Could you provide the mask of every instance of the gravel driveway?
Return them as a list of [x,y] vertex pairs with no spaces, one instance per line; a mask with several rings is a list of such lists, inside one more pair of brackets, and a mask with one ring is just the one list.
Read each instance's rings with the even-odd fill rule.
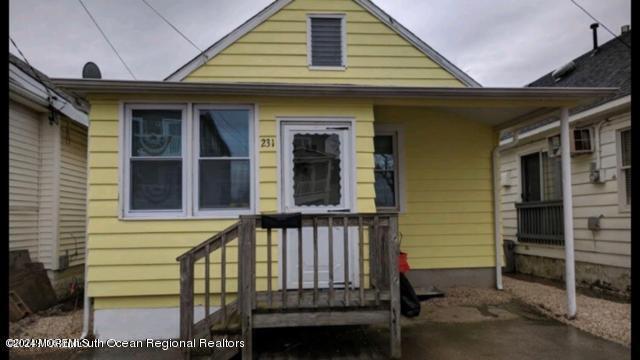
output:
[[580,294],[576,295],[577,311],[576,319],[570,320],[565,318],[567,303],[565,291],[552,286],[526,281],[519,280],[504,276],[503,280],[504,292],[526,303],[534,306],[542,313],[557,320],[597,336],[629,347],[631,342],[631,305],[627,303],[622,303],[590,297]]

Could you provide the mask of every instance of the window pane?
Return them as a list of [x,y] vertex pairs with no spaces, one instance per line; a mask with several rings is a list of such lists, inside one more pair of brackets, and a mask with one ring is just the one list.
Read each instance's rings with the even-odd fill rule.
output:
[[182,166],[181,161],[177,160],[145,161],[143,160],[131,160],[131,195],[130,206],[131,210],[178,210],[182,209]]
[[312,65],[319,66],[342,66],[342,20],[338,18],[311,18],[311,40],[312,44],[311,49]]
[[575,150],[577,151],[586,150],[590,150],[591,146],[590,130],[586,129],[576,129],[575,131],[574,129],[574,134]]
[[132,156],[181,156],[181,138],[182,110],[132,110]]
[[393,136],[374,136],[375,170],[394,170],[395,163],[394,165],[393,144]]
[[621,140],[622,154],[622,165],[625,166],[631,166],[631,131],[629,130],[625,130],[620,133]]
[[631,168],[629,168],[624,170],[625,174],[625,179],[626,197],[626,201],[628,205],[631,205],[631,191],[632,187],[631,178]]
[[547,152],[542,153],[544,177],[543,176],[544,200],[558,200],[562,199],[562,177],[561,158],[560,156],[554,157],[548,157]]
[[377,207],[395,207],[395,176],[394,172],[390,171],[375,171],[375,185],[376,197],[375,202]]
[[340,140],[338,134],[295,134],[293,142],[294,200],[295,206],[318,206],[339,205],[341,201],[340,166]]
[[538,153],[524,156],[521,159],[522,185],[523,186],[522,193],[522,199],[524,202],[535,201],[541,201],[540,184],[540,154]]
[[250,208],[250,164],[249,160],[200,160],[199,181],[199,205],[200,209],[223,209]]
[[205,157],[249,157],[249,110],[200,110],[200,156]]

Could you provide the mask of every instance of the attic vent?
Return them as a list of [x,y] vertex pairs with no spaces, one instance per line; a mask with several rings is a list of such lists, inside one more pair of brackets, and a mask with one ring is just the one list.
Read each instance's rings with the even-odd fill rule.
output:
[[309,50],[310,50],[309,65],[313,66],[328,67],[340,67],[344,66],[344,52],[343,35],[344,19],[339,17],[312,16],[309,18],[310,24],[309,28],[310,34],[309,39],[310,43]]
[[556,82],[560,81],[562,77],[563,77],[571,73],[576,67],[575,63],[572,61],[568,63],[559,68],[554,71],[553,71],[551,75]]

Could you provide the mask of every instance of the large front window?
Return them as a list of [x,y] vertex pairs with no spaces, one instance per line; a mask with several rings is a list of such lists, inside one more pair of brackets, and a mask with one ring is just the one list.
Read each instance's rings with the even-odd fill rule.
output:
[[240,212],[249,212],[252,208],[252,151],[253,117],[251,108],[240,106],[193,106],[193,118],[187,118],[187,105],[146,105],[127,105],[126,110],[126,138],[128,143],[125,173],[126,180],[124,205],[125,215],[134,217],[219,215],[236,215]]

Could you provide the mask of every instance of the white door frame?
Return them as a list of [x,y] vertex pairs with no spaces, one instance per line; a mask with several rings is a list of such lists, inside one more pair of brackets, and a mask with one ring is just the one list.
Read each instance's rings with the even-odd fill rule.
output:
[[[278,178],[277,182],[278,211],[282,213],[285,212],[285,207],[284,190],[285,182],[282,177],[284,152],[283,145],[284,136],[283,131],[283,127],[288,124],[324,126],[349,127],[349,133],[346,137],[350,143],[340,148],[346,150],[344,154],[349,164],[344,170],[344,174],[349,178],[348,187],[349,195],[343,197],[345,200],[345,209],[349,209],[350,214],[357,211],[356,162],[356,122],[354,117],[348,117],[333,116],[331,117],[276,117],[277,170]],[[356,242],[351,241],[349,248],[350,254],[349,263],[356,264],[357,260],[358,251]],[[356,269],[352,266],[349,270],[350,280],[357,284],[359,278]],[[282,261],[278,261],[278,281],[282,289]],[[279,231],[278,254],[282,254],[282,231]],[[353,232],[354,229],[350,229],[349,238],[352,239],[357,235],[357,231]]]

